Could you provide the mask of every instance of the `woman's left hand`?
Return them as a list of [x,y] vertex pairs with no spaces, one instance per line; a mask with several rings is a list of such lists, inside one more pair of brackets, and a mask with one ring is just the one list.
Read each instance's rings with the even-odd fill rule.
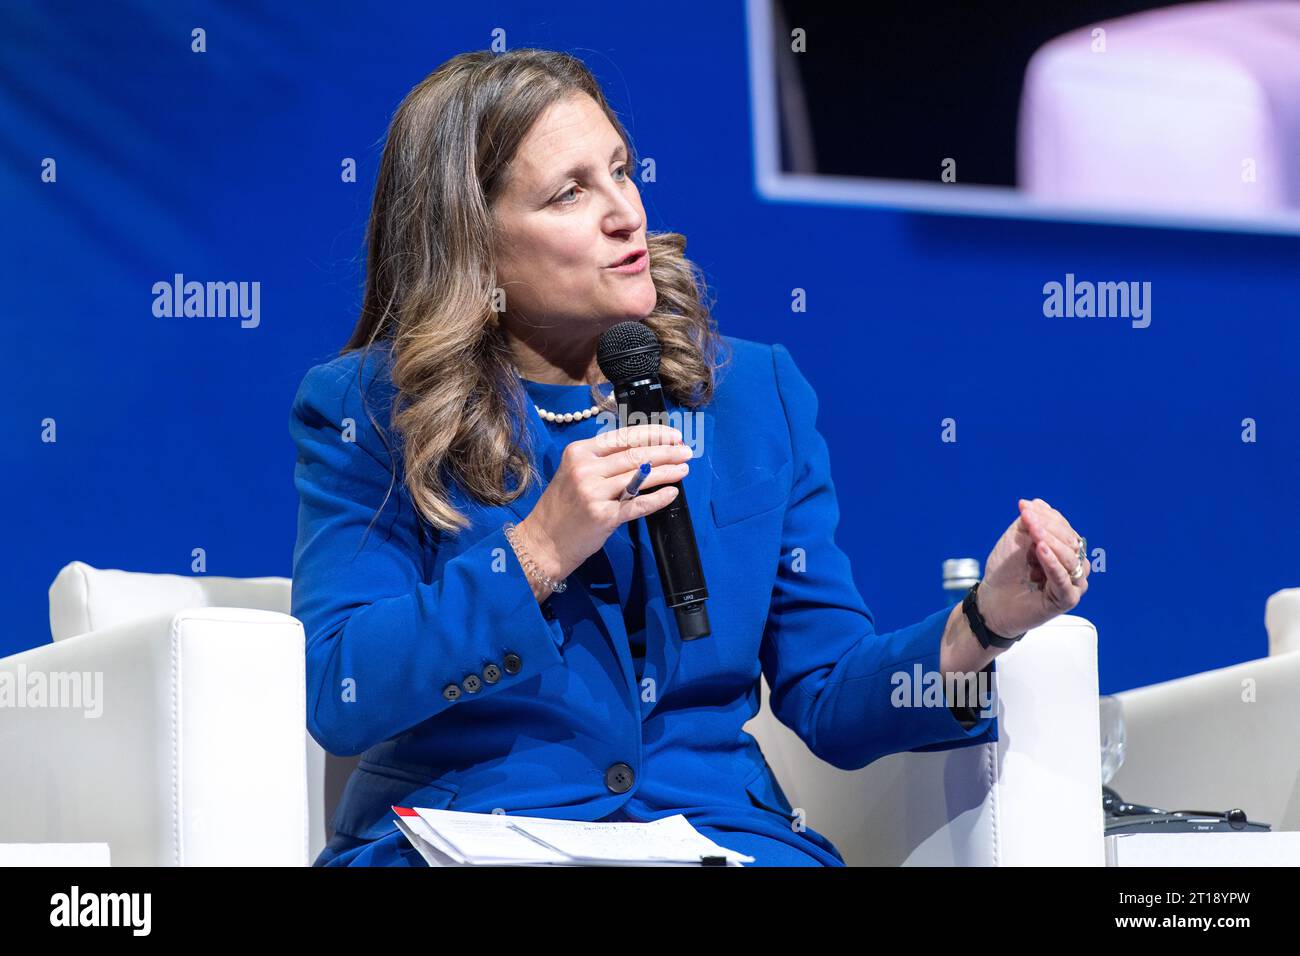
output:
[[1084,557],[1080,576],[1073,581],[1069,575],[1079,567],[1079,536],[1062,515],[1041,499],[1020,499],[1020,517],[1004,533],[988,556],[984,575],[977,592],[978,607],[988,627],[998,635],[1011,638],[1074,608],[1086,591],[1090,562]]

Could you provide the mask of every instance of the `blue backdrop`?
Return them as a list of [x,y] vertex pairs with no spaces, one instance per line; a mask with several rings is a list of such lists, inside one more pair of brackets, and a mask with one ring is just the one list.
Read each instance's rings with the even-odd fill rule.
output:
[[[363,274],[363,231],[386,122],[405,92],[450,55],[489,46],[498,27],[510,45],[569,50],[592,66],[644,156],[656,159],[657,182],[641,184],[651,228],[681,231],[710,282],[723,332],[787,347],[818,390],[842,511],[838,541],[852,556],[859,586],[883,630],[914,622],[941,605],[940,566],[945,556],[983,557],[1016,514],[1016,497],[1042,497],[1063,511],[1108,561],[1077,611],[1099,626],[1103,693],[1265,656],[1264,601],[1274,590],[1299,584],[1300,411],[1295,400],[1299,239],[1030,222],[764,202],[755,196],[743,5],[661,2],[644,9],[578,1],[559,13],[544,3],[246,5],[9,3],[0,15],[0,186],[4,193],[5,395],[0,446],[9,504],[0,656],[48,641],[47,586],[72,559],[100,567],[189,574],[192,549],[205,549],[209,575],[290,575],[297,506],[287,412],[303,372],[339,349],[356,320]],[[1043,317],[1043,286],[1066,277],[1152,282],[1152,323]],[[237,318],[156,318],[152,287],[179,272],[196,281],[260,281],[260,324],[246,329]],[[871,124],[870,109],[846,96],[844,122]],[[207,53],[190,52],[192,28],[206,29]],[[1242,443],[1241,420],[1258,420],[1258,442]],[[344,157],[356,158],[357,183],[340,181]],[[792,289],[806,289],[808,312],[791,312]],[[957,443],[939,441],[946,417],[957,420]],[[41,182],[45,158],[57,160],[57,182]],[[42,441],[43,420],[55,420],[57,442]]]

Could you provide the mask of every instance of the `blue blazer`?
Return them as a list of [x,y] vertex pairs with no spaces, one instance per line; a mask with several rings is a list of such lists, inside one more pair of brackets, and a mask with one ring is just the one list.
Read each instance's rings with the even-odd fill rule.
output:
[[[697,411],[696,456],[683,483],[709,592],[710,637],[681,642],[650,557],[644,674],[637,683],[611,565],[602,549],[569,577],[567,590],[538,603],[503,531],[504,522],[525,519],[544,490],[536,484],[509,506],[489,507],[470,500],[452,483],[451,499],[473,524],[458,535],[439,533],[418,518],[402,486],[400,444],[386,427],[393,392],[385,349],[351,353],[309,369],[293,402],[290,427],[298,455],[294,478],[301,502],[293,571],[292,612],[306,629],[307,727],[324,749],[338,755],[363,754],[332,822],[338,841],[372,841],[394,832],[392,804],[597,821],[619,810],[642,821],[682,812],[695,826],[747,831],[798,847],[828,864],[843,863],[837,849],[810,825],[802,829],[753,736],[741,729],[759,708],[759,673],[767,678],[773,714],[823,760],[850,771],[896,751],[950,749],[996,739],[996,718],[982,718],[967,729],[947,706],[892,707],[893,673],[936,672],[948,606],[905,628],[880,634],[854,583],[849,560],[833,539],[839,515],[826,442],[816,428],[817,397],[786,348],[728,337],[734,361],[723,370],[711,405]],[[538,415],[527,421],[545,480],[554,475],[560,455]],[[666,396],[670,413],[691,413]]]

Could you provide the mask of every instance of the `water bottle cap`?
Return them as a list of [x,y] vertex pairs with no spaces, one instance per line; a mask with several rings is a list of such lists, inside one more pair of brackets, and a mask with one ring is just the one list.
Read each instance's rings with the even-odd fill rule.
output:
[[944,587],[949,588],[968,588],[980,579],[980,563],[978,559],[970,558],[953,558],[943,561],[943,567]]

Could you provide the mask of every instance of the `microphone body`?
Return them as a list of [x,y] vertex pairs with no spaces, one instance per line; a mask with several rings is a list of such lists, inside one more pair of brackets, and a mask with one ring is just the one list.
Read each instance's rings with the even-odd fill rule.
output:
[[[671,485],[679,490],[670,505],[644,516],[667,606],[674,609],[681,639],[690,640],[710,635],[710,627],[705,603],[708,593],[685,491],[679,480]],[[619,407],[621,427],[640,424],[670,424],[658,374],[658,343],[650,329],[639,323],[621,323],[604,333],[599,354],[602,371],[613,385],[613,395]],[[653,348],[653,361],[618,361],[631,353],[626,349],[616,349],[608,337],[628,325],[637,326],[636,336],[648,335]],[[646,348],[636,349],[644,360]],[[623,329],[625,343],[628,329]]]

